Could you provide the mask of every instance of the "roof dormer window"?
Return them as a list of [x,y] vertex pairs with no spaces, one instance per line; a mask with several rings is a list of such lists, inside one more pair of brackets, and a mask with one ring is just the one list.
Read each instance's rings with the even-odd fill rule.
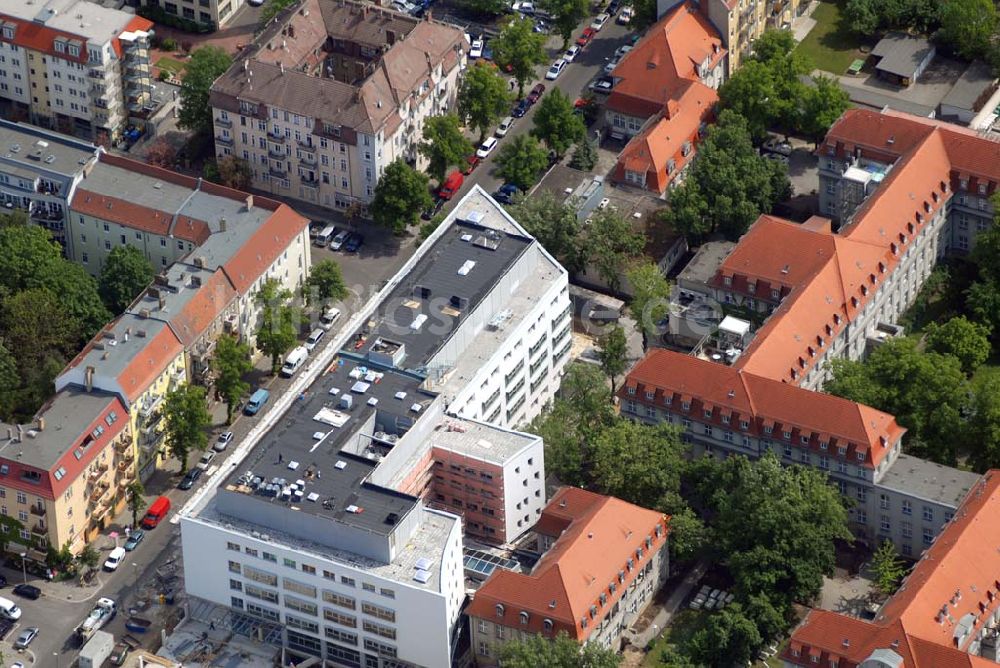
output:
[[502,618],[504,615],[504,606],[501,604],[496,604],[495,608],[496,612],[498,618]]

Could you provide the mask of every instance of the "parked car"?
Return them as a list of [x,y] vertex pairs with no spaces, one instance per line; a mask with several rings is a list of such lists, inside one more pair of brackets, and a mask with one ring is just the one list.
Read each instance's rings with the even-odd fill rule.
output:
[[335,235],[330,243],[330,248],[333,250],[340,250],[342,247],[350,232],[346,230],[342,230]]
[[218,454],[214,451],[211,450],[204,453],[196,464],[197,468],[204,470],[207,470],[216,456]]
[[115,547],[109,554],[103,565],[104,570],[109,571],[115,571],[121,564],[125,558],[126,552],[123,547]]
[[547,22],[543,20],[539,19],[534,22],[533,31],[540,34],[547,34],[550,32],[550,28]]
[[203,470],[199,468],[193,468],[187,472],[178,485],[178,489],[184,490],[188,490],[192,488],[197,480],[203,472]]
[[549,80],[555,80],[565,68],[568,63],[562,59],[557,59],[546,73],[545,78]]
[[499,137],[504,137],[509,131],[514,123],[513,117],[509,116],[503,119],[499,124],[494,134]]
[[762,157],[765,159],[777,162],[780,162],[786,165],[790,164],[789,163],[789,157],[785,155],[777,153],[773,153],[765,152]]
[[345,250],[352,253],[358,251],[363,244],[364,240],[364,236],[359,233],[352,233],[345,245]]
[[619,60],[623,57],[630,51],[634,48],[632,44],[622,45],[615,51],[614,57]]
[[510,204],[514,196],[520,192],[519,188],[513,184],[504,184],[493,194],[493,198],[498,202],[505,204]]
[[39,631],[39,627],[28,627],[19,634],[14,644],[14,648],[20,650],[26,649],[38,635]]
[[608,77],[600,77],[591,82],[589,89],[596,93],[603,93],[605,94],[610,92],[613,86],[613,81]]
[[612,0],[609,4],[607,9],[607,13],[613,16],[617,14],[617,13],[621,7],[621,0]]
[[571,45],[565,52],[561,58],[567,62],[573,62],[576,56],[580,53],[581,49],[578,45]]
[[125,543],[124,548],[127,552],[134,551],[142,541],[144,539],[145,533],[142,529],[139,529],[132,531]]
[[495,148],[498,142],[497,137],[488,137],[479,147],[476,152],[476,156],[482,159],[487,158]]
[[533,2],[528,0],[518,0],[512,4],[513,11],[518,12],[525,15],[532,16],[535,14],[535,7]]
[[483,53],[484,45],[484,41],[481,39],[476,39],[472,41],[470,50],[468,55],[469,59],[477,59],[482,57]]
[[545,85],[541,83],[537,83],[532,89],[527,97],[528,102],[532,105],[536,103],[544,93],[546,89]]
[[0,587],[8,585],[7,584],[7,578],[1,574],[0,575]]
[[593,38],[596,34],[596,32],[593,28],[589,27],[584,29],[580,37],[576,41],[576,45],[582,48],[588,45]]
[[601,31],[610,18],[610,15],[606,13],[603,13],[598,15],[590,25],[590,27],[596,32]]
[[17,595],[32,600],[37,600],[41,595],[41,590],[36,586],[28,584],[18,584],[12,590],[12,592]]
[[341,312],[340,310],[334,307],[328,307],[323,313],[320,319],[319,324],[320,327],[328,331],[332,328],[335,322],[340,318]]
[[225,450],[233,439],[234,435],[232,431],[227,431],[220,434],[213,446],[214,450],[221,452]]
[[467,176],[473,172],[477,168],[481,161],[481,159],[478,155],[474,153],[466,158],[466,164],[462,171],[463,175]]
[[785,156],[790,156],[793,150],[791,144],[778,138],[772,137],[765,141],[762,148],[767,152],[775,153]]
[[511,116],[515,118],[520,118],[524,116],[532,104],[526,99],[522,99],[515,105],[511,112]]
[[[311,331],[304,344],[305,348],[310,352],[314,350],[325,337],[326,330],[320,327],[318,327]],[[221,450],[220,448],[216,448],[216,450]]]
[[610,75],[614,70],[618,66],[619,62],[617,59],[613,59],[605,64],[603,70],[605,74]]
[[625,25],[629,24],[634,14],[634,10],[631,6],[627,6],[617,15],[616,22],[620,25]]

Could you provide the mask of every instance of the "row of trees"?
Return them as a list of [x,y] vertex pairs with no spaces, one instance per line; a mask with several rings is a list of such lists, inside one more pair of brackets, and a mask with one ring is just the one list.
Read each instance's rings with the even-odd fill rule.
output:
[[575,364],[567,368],[559,394],[550,408],[529,427],[545,439],[547,470],[563,482],[618,497],[641,506],[661,510],[671,516],[670,550],[675,562],[687,562],[703,556],[723,566],[733,578],[736,604],[714,614],[686,647],[672,649],[662,660],[669,665],[731,665],[751,658],[764,643],[781,635],[793,622],[792,604],[809,602],[819,593],[823,575],[833,572],[836,541],[852,539],[847,527],[848,516],[843,500],[821,472],[806,467],[783,467],[773,454],[754,462],[739,456],[720,461],[710,457],[692,458],[690,448],[681,438],[680,430],[669,424],[646,425],[620,418],[610,404],[606,381],[598,366]]

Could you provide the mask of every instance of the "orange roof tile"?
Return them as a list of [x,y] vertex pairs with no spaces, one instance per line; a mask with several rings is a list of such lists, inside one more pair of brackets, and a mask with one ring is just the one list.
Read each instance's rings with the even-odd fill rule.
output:
[[256,280],[267,270],[278,256],[284,251],[295,236],[301,233],[308,225],[309,221],[284,204],[280,204],[268,218],[222,267],[233,285],[240,294],[245,294]]
[[607,102],[608,109],[635,116],[646,117],[659,113],[676,94],[677,87],[685,80],[700,80],[697,67],[707,61],[712,69],[724,58],[726,52],[718,35],[708,20],[691,5],[685,3],[675,9],[648,30],[646,34],[620,62],[612,74],[618,80]]
[[[0,41],[10,43],[29,50],[44,53],[52,57],[67,61],[85,64],[88,58],[88,54],[86,46],[87,42],[86,38],[30,21],[25,21],[0,12],[0,18],[4,22],[12,23],[17,26],[13,40],[0,38]],[[74,57],[68,52],[56,52],[54,44],[56,39],[61,37],[66,40],[75,41],[80,45],[79,54]]]
[[180,312],[170,319],[170,325],[181,342],[186,347],[194,342],[215,320],[238,295],[223,272],[217,270],[208,280],[199,287],[192,298],[188,301]]
[[[654,552],[662,547],[666,540],[667,518],[658,512],[638,507],[613,497],[603,496],[577,488],[563,487],[548,503],[538,522],[553,525],[568,522],[568,527],[528,575],[497,569],[478,591],[466,611],[469,616],[497,620],[496,604],[504,605],[504,620],[510,626],[534,633],[542,633],[544,619],[553,620],[553,634],[563,631],[582,642],[588,637],[606,611],[613,607]],[[522,625],[518,617],[522,611],[529,613],[528,625]],[[647,549],[644,541],[650,537],[652,549]],[[596,616],[590,617],[591,606],[596,606]],[[636,548],[642,548],[642,558],[637,557]],[[626,564],[631,558],[634,567],[630,570]],[[660,537],[655,534],[657,526],[662,527]],[[602,594],[607,596],[604,605],[599,601]],[[586,628],[580,623],[585,617],[588,621]],[[613,594],[609,587],[613,582],[616,588]]]

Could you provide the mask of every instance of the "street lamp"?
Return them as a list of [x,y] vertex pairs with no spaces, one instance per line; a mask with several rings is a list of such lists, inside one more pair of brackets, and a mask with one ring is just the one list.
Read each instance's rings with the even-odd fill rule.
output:
[[22,562],[22,567],[23,581],[26,585],[27,582],[26,573],[26,565],[27,551],[20,553],[20,555]]

